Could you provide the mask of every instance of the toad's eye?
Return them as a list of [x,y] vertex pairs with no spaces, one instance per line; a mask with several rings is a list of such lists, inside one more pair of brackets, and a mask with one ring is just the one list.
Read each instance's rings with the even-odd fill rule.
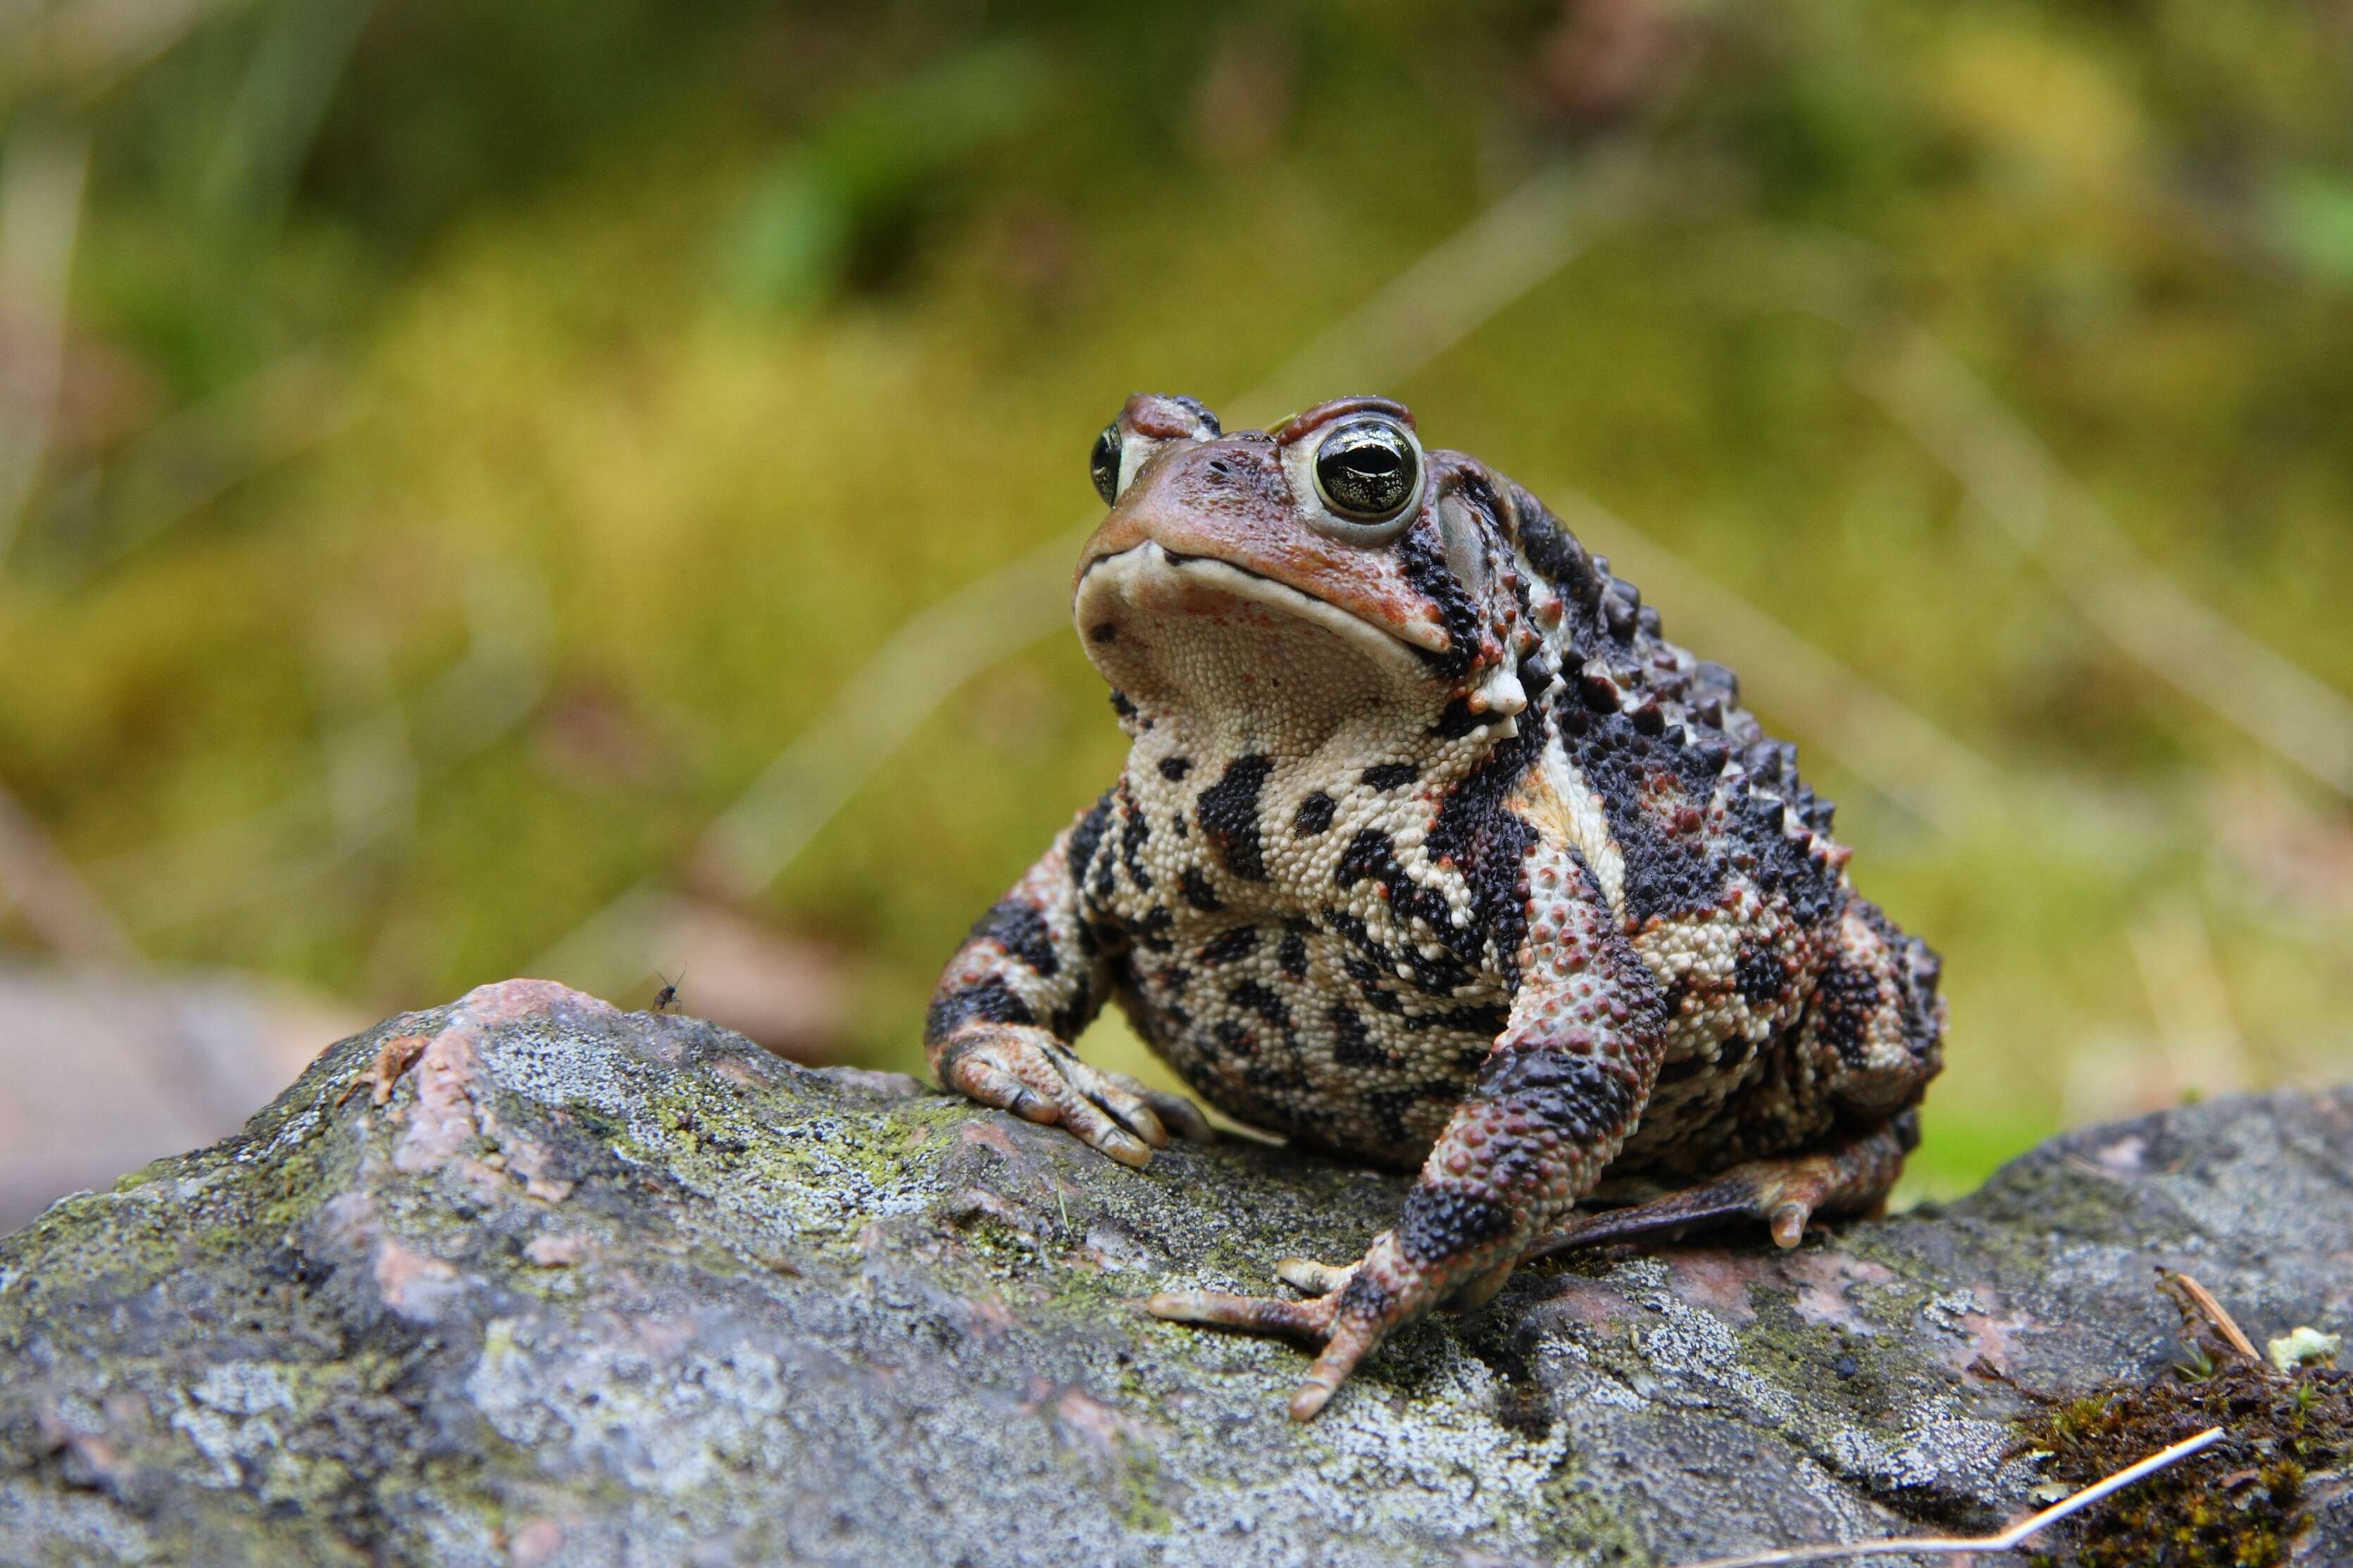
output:
[[1391,420],[1361,417],[1335,426],[1317,447],[1313,467],[1317,489],[1326,505],[1339,517],[1360,521],[1382,521],[1397,516],[1417,494],[1419,479],[1419,450],[1407,434]]
[[1114,421],[1105,426],[1095,440],[1090,454],[1090,472],[1094,487],[1108,506],[1117,500],[1124,442],[1118,423]]

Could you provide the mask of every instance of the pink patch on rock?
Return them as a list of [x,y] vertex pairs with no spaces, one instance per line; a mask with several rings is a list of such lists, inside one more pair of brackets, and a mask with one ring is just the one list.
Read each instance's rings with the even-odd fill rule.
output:
[[1013,1161],[1023,1159],[1021,1152],[1003,1128],[987,1120],[976,1120],[965,1124],[961,1131],[961,1136],[965,1142],[987,1147]]
[[1893,1271],[1875,1262],[1828,1249],[1802,1250],[1783,1256],[1780,1270],[1796,1288],[1795,1310],[1806,1321],[1864,1333],[1876,1332],[1874,1325],[1860,1311],[1848,1294],[1854,1285],[1883,1285],[1894,1281]]
[[1757,1316],[1750,1300],[1750,1288],[1773,1274],[1770,1265],[1752,1256],[1709,1248],[1665,1254],[1671,1275],[1671,1288],[1680,1300],[1705,1308],[1736,1325],[1749,1322]]
[[1067,1438],[1082,1439],[1103,1452],[1115,1452],[1123,1443],[1138,1432],[1138,1423],[1122,1412],[1075,1387],[1062,1394],[1053,1405],[1058,1426]]
[[535,1143],[519,1137],[511,1136],[501,1141],[501,1150],[507,1155],[507,1169],[523,1176],[526,1193],[549,1203],[559,1203],[571,1194],[575,1184],[571,1181],[554,1176],[549,1170],[549,1157],[544,1150]]
[[739,1056],[721,1057],[711,1064],[713,1073],[747,1089],[764,1087],[765,1078],[744,1058]]
[[561,1525],[552,1519],[538,1517],[525,1521],[516,1527],[508,1537],[507,1549],[511,1561],[520,1568],[541,1568],[556,1562],[564,1542],[565,1534]]
[[407,1074],[415,1082],[416,1099],[407,1112],[406,1130],[393,1155],[395,1167],[406,1173],[420,1173],[454,1159],[480,1131],[470,1089],[480,1067],[476,1048],[478,1032],[470,1021],[455,1022],[433,1037],[416,1058]]
[[1563,1278],[1556,1282],[1557,1293],[1546,1299],[1546,1310],[1558,1313],[1595,1329],[1609,1330],[1630,1315],[1631,1309],[1626,1299],[1613,1288],[1596,1281],[1575,1278]]
[[[394,1153],[394,1167],[409,1174],[448,1164],[478,1185],[497,1185],[502,1179],[495,1169],[462,1154],[468,1144],[480,1134],[497,1132],[496,1120],[473,1091],[481,1068],[479,1048],[493,1029],[522,1019],[558,1013],[618,1015],[608,1004],[548,980],[517,979],[478,987],[454,1004],[449,1022],[417,1055],[406,1075],[416,1081],[416,1100],[407,1111],[406,1130]],[[525,1172],[528,1190],[556,1202],[568,1194],[571,1186]],[[525,1143],[517,1152],[543,1158]]]
[[553,981],[527,978],[516,978],[476,987],[457,1002],[456,1009],[486,1028],[532,1016],[568,1012],[616,1017],[621,1016],[612,1005],[597,998]]
[[638,1319],[632,1326],[632,1337],[650,1356],[664,1360],[674,1359],[697,1342],[700,1332],[698,1326],[690,1318],[649,1318]]
[[1009,1331],[1017,1326],[1017,1320],[1003,1300],[992,1295],[970,1298],[965,1303],[967,1318],[966,1330],[977,1338],[993,1339]]
[[412,1321],[429,1324],[438,1320],[442,1305],[462,1291],[467,1284],[451,1264],[414,1251],[390,1237],[378,1241],[372,1270],[379,1296],[391,1311]]
[[2000,1299],[1989,1287],[1980,1284],[1971,1292],[1977,1301],[1992,1305],[1959,1314],[1959,1324],[1970,1336],[1950,1352],[1947,1359],[1963,1372],[1978,1360],[2000,1371],[2008,1373],[2016,1339],[2021,1332],[2038,1327],[2034,1320],[2023,1313],[2000,1307]]
[[532,1238],[523,1248],[524,1258],[534,1266],[544,1268],[567,1268],[576,1265],[589,1253],[591,1244],[588,1238],[577,1234],[543,1233]]

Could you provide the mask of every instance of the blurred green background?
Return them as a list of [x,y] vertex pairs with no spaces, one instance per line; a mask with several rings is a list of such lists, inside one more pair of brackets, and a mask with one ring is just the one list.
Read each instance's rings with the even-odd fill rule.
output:
[[[454,0],[26,0],[0,7],[0,941],[20,984],[178,1001],[195,974],[357,1024],[515,973],[545,973],[638,1006],[672,978],[681,1001],[802,1056],[914,1069],[925,994],[965,925],[1116,771],[1121,738],[1058,607],[1091,497],[1087,445],[1132,388],[1190,391],[1240,425],[1360,389],[1403,397],[1433,443],[1472,450],[1542,493],[1662,607],[1671,637],[1741,667],[1748,697],[1837,801],[1862,887],[1946,952],[1953,1031],[1913,1190],[1953,1191],[2056,1126],[2224,1089],[2347,1075],[2353,979],[2353,5],[2306,3],[1302,3],[1278,5],[459,4]],[[162,1107],[237,1103],[236,1044],[77,1059],[21,1011],[0,1026],[0,1146],[111,1115],[138,1074]]]

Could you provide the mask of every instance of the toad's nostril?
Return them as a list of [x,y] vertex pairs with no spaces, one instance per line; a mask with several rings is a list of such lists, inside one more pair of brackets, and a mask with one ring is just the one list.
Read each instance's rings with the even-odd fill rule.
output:
[[1229,469],[1223,459],[1212,459],[1208,465],[1209,471],[1222,477],[1229,473]]

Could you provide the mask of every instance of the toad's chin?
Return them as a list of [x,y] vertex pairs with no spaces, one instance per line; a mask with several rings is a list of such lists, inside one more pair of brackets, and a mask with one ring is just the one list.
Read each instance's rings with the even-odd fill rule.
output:
[[1215,558],[1174,555],[1155,542],[1091,561],[1078,584],[1073,611],[1087,653],[1101,673],[1142,710],[1261,721],[1324,733],[1361,716],[1427,706],[1434,715],[1451,695],[1421,652],[1379,626],[1282,583]]

